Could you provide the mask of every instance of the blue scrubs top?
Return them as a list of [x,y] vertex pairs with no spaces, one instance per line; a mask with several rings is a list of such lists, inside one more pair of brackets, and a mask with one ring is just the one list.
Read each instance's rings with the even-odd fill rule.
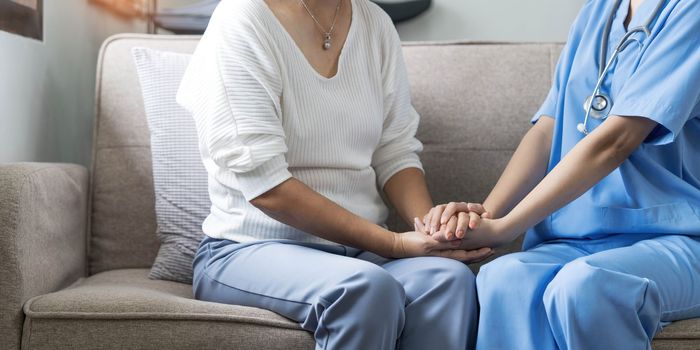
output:
[[[633,44],[622,53],[608,75],[602,90],[611,97],[613,105],[610,115],[646,117],[659,124],[649,137],[621,166],[576,200],[551,215],[526,234],[524,248],[528,249],[542,242],[558,239],[596,239],[614,235],[630,235],[649,236],[678,234],[700,236],[700,0],[667,0],[659,16],[652,23],[650,37],[635,33],[642,45]],[[553,85],[544,103],[533,119],[535,123],[542,115],[555,118],[551,156],[548,171],[552,170],[584,136],[577,129],[577,124],[583,122],[585,114],[583,103],[592,92],[598,78],[601,38],[607,20],[614,6],[614,0],[588,0],[574,24],[556,69]],[[631,0],[623,0],[615,16],[609,39],[608,60],[626,30],[624,24]],[[658,4],[657,0],[644,0],[628,27],[633,28],[645,22]],[[602,121],[589,118],[588,131],[594,130]]]

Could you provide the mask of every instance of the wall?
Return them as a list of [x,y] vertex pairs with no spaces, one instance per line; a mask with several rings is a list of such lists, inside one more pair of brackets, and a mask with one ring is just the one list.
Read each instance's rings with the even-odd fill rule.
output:
[[90,158],[95,70],[96,60],[101,42],[112,33],[128,31],[145,32],[145,24],[140,21],[116,17],[99,7],[89,4],[88,0],[44,0],[44,41],[37,41],[0,31],[0,162],[19,161],[56,161],[88,164]]
[[513,41],[520,42],[542,42],[565,41],[569,27],[585,0],[500,0],[496,1],[478,0],[433,0],[433,4],[426,12],[411,20],[397,25],[402,40],[416,40],[420,41],[437,40]]

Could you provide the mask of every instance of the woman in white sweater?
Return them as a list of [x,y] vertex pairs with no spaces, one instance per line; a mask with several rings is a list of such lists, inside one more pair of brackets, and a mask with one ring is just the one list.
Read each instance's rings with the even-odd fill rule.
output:
[[414,136],[420,119],[413,108],[398,36],[388,16],[367,0],[225,0],[218,6],[191,62],[178,93],[178,101],[194,115],[199,135],[201,153],[210,178],[211,213],[202,226],[206,235],[194,261],[194,293],[198,299],[266,308],[296,321],[314,335],[318,349],[426,349],[465,349],[473,344],[476,321],[474,276],[463,262],[480,260],[491,254],[490,248],[475,251],[455,250],[451,243],[441,243],[421,232],[394,233],[383,226],[388,213],[381,191],[407,222],[424,217],[433,204],[427,190],[417,152],[423,147]]

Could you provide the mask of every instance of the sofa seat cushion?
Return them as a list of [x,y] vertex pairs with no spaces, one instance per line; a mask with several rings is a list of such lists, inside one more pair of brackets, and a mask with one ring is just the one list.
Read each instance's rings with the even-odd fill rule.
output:
[[233,348],[238,349],[314,349],[314,341],[311,334],[301,329],[298,324],[271,312],[255,308],[199,301],[192,298],[191,285],[167,281],[148,279],[149,269],[123,269],[103,272],[81,280],[64,290],[32,298],[24,305],[25,321],[22,342],[22,349],[134,348],[207,349]]
[[[103,272],[81,280],[70,287],[61,291],[32,298],[23,306],[26,315],[22,341],[24,349],[40,349],[117,348],[218,349],[223,348],[242,349],[314,349],[313,335],[301,329],[296,323],[271,312],[255,308],[199,301],[192,299],[191,285],[174,282],[148,279],[149,269],[123,269]],[[658,334],[654,342],[654,349],[697,349],[700,342],[700,319],[674,322]]]

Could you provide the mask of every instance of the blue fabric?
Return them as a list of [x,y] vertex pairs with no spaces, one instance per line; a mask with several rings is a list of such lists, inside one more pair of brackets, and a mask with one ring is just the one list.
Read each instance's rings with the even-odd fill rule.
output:
[[[652,24],[650,37],[635,33],[642,45],[633,44],[620,54],[608,75],[602,90],[610,95],[613,105],[610,115],[650,118],[659,124],[646,141],[618,168],[579,198],[550,216],[527,233],[524,245],[526,249],[546,241],[559,238],[599,238],[615,234],[700,235],[700,75],[700,1],[668,0],[657,19]],[[533,123],[543,115],[555,118],[553,141],[549,171],[584,137],[575,127],[584,120],[583,103],[592,92],[598,77],[600,40],[614,1],[589,0],[584,6],[573,26],[557,67],[552,87],[544,103],[533,119]],[[625,32],[624,21],[628,14],[629,0],[624,0],[616,13],[609,40],[608,59]],[[643,1],[628,28],[640,26],[652,13],[658,2],[654,0]],[[602,121],[589,119],[588,130],[594,130]]]
[[457,261],[434,257],[388,260],[373,254],[348,247],[303,243],[287,240],[266,240],[249,243],[240,243],[206,237],[202,242],[194,261],[193,291],[196,298],[202,300],[264,308],[296,321],[305,329],[313,333],[318,349],[465,349],[473,347],[476,333],[476,308],[474,276],[467,266]]
[[477,276],[478,295],[481,311],[478,329],[477,349],[538,349],[651,349],[651,339],[662,326],[671,321],[700,316],[700,237],[665,235],[635,242],[636,235],[619,235],[598,240],[562,240],[545,243],[527,251],[503,256],[484,266]]

